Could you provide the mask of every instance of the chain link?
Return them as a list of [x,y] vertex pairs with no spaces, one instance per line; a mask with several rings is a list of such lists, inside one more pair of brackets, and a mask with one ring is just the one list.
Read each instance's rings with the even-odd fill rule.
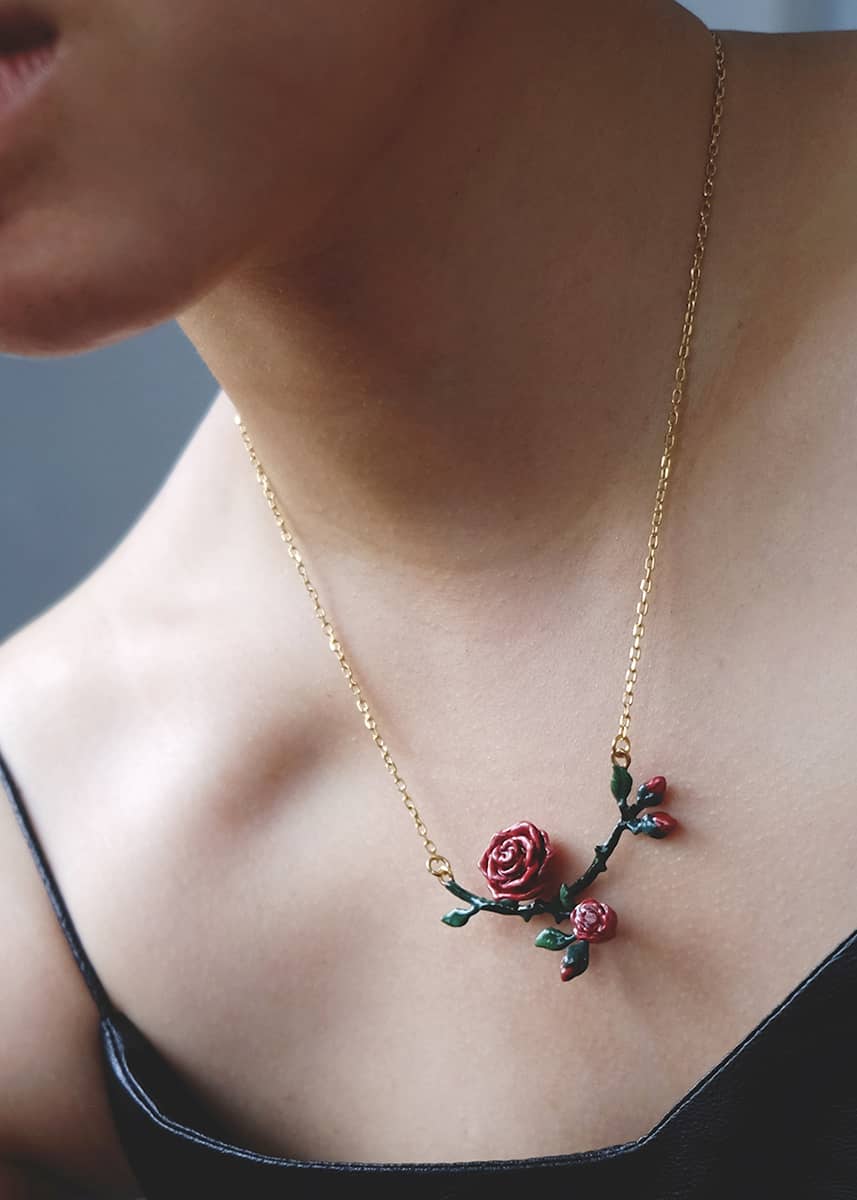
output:
[[[611,746],[611,761],[628,767],[631,759],[628,731],[633,695],[655,558],[680,404],[682,396],[708,225],[719,141],[725,78],[725,57],[720,37],[712,32],[716,55],[716,88],[702,203],[690,276],[691,280],[679,351],[665,444],[660,469],[643,578],[640,585],[641,598],[637,605],[629,667],[626,673],[620,726]],[[356,705],[410,816],[427,854],[426,869],[442,883],[452,882],[453,872],[449,860],[438,851],[381,733],[330,619],[309,576],[301,554],[280,510],[277,497],[251,440],[240,414],[236,413],[234,419],[255,469],[258,481],[302,582],[313,604],[314,613],[327,637],[329,648],[336,657]]]
[[675,435],[687,372],[687,364],[701,274],[701,267],[708,233],[725,90],[725,54],[720,37],[712,31],[715,50],[716,81],[705,177],[694,252],[690,272],[690,283],[675,374],[663,454],[661,461],[643,575],[640,585],[641,597],[636,606],[636,616],[622,700],[622,710],[618,730],[611,747],[611,763],[627,767],[631,761],[631,746],[628,730],[642,640],[645,630],[644,619],[648,611],[648,597],[651,586],[673,450],[675,443]]
[[367,729],[382,756],[385,765],[401,795],[404,806],[410,814],[427,854],[427,869],[442,881],[453,880],[452,870],[448,860],[439,853],[416,806],[380,732],[375,718],[349,663],[326,611],[320,602],[317,590],[310,579],[301,554],[294,541],[293,533],[286,524],[273,488],[249,436],[240,414],[236,413],[234,419],[256,471],[256,475],[296,569],[313,604],[315,615],[328,639],[328,646],[335,655]]

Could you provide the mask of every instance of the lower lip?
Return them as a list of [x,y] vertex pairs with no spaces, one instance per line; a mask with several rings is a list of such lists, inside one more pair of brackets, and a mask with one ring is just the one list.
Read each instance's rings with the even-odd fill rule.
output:
[[21,109],[38,91],[50,72],[56,56],[56,42],[51,42],[14,54],[0,54],[0,124],[15,111]]

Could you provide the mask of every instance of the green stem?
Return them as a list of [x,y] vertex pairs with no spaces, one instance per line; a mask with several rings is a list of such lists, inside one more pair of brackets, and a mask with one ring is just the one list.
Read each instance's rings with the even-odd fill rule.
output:
[[573,883],[564,885],[563,903],[567,905],[569,900],[576,896],[590,885],[598,875],[607,869],[607,860],[615,848],[623,831],[628,827],[629,821],[622,817],[614,827],[607,841],[597,845],[594,849],[594,857],[589,867]]
[[548,912],[553,914],[558,921],[563,919],[557,895],[552,901],[535,900],[530,902],[521,902],[512,900],[490,899],[476,895],[463,887],[453,879],[443,883],[451,893],[470,904],[474,913],[485,910],[506,915],[517,915],[528,921],[533,915]]

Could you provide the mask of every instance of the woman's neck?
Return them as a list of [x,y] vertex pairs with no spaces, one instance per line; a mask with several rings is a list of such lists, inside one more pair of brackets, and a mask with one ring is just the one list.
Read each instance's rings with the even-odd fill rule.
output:
[[[431,572],[440,553],[474,569],[539,557],[638,515],[642,530],[651,507],[687,291],[709,140],[714,84],[714,46],[709,30],[678,4],[615,2],[601,5],[491,3],[462,6],[462,20],[431,75],[415,81],[410,106],[346,193],[332,201],[299,247],[270,245],[178,318],[240,414],[281,499],[312,546]],[[729,111],[723,123],[729,137],[743,114]],[[714,332],[709,311],[700,336]]]

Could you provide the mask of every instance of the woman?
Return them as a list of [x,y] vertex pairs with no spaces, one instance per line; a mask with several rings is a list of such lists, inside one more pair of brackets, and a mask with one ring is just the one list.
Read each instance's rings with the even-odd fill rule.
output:
[[[592,1194],[679,1195],[834,1195],[857,1187],[848,1081],[842,1032],[855,998],[851,717],[857,698],[853,631],[857,320],[857,34],[720,34],[726,79],[708,238],[632,724],[634,784],[666,776],[674,838],[623,837],[591,895],[620,919],[583,978],[560,978],[560,957],[532,947],[540,927],[481,912],[462,930],[439,921],[457,902],[424,870],[426,851],[346,687],[261,491],[234,415],[239,414],[383,740],[441,857],[467,892],[502,897],[503,856],[485,860],[494,833],[524,819],[548,835],[555,880],[578,877],[616,819],[608,769],[666,428],[711,138],[717,59],[712,32],[672,0],[612,0],[598,5],[442,0],[226,4],[226,0],[48,0],[38,8],[57,33],[54,69],[3,132],[0,349],[33,356],[88,351],[174,316],[222,387],[153,503],[99,569],[2,646],[0,747],[40,845],[27,845],[13,805],[0,806],[3,971],[0,1136],[10,1195],[299,1196],[320,1185],[381,1195],[510,1196],[524,1186],[588,1186]],[[73,960],[30,851],[49,863],[93,972]]]

